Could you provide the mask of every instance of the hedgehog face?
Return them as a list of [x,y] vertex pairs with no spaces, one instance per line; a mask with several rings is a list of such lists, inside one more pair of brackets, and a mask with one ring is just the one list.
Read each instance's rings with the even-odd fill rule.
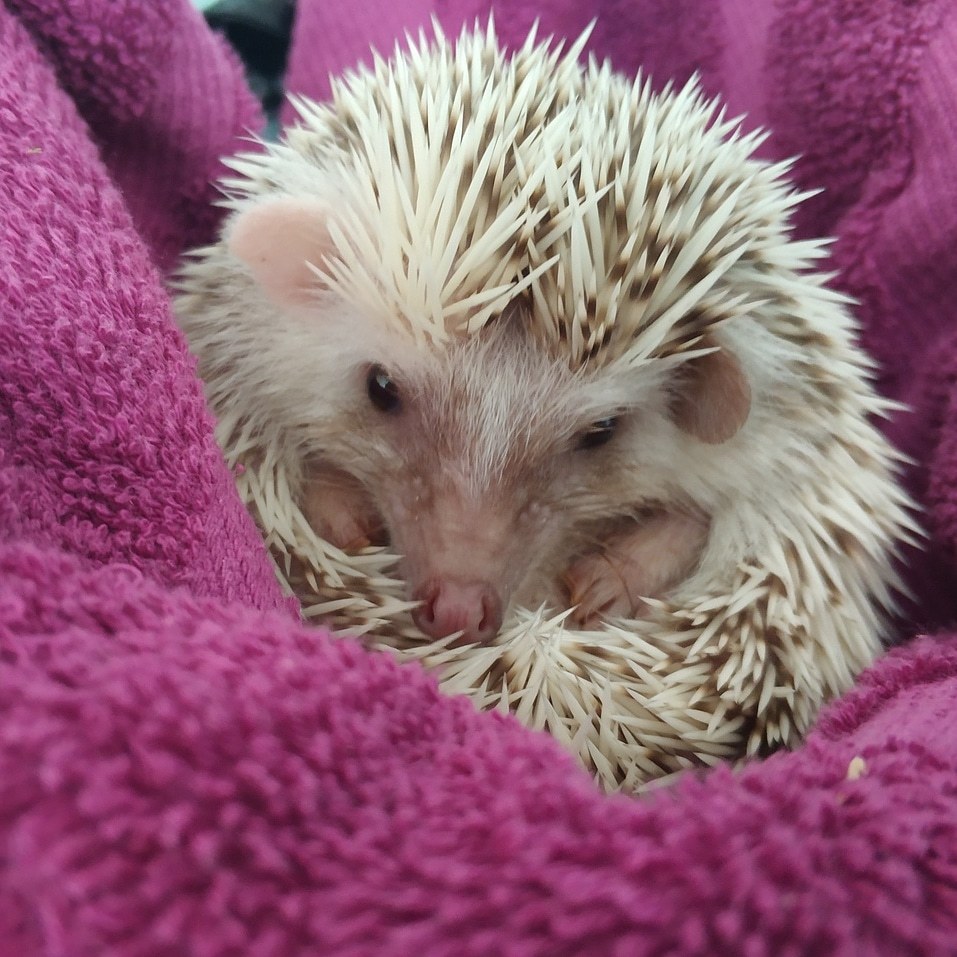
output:
[[462,629],[470,641],[491,639],[511,602],[561,604],[557,581],[576,556],[592,548],[616,526],[675,496],[674,459],[678,447],[691,441],[680,421],[680,400],[688,394],[655,368],[575,371],[549,355],[529,332],[534,326],[523,309],[511,310],[476,334],[424,352],[396,342],[356,358],[338,397],[342,410],[334,430],[317,430],[308,515],[317,529],[343,547],[385,531],[413,599],[424,602],[417,620],[425,632],[442,635]]

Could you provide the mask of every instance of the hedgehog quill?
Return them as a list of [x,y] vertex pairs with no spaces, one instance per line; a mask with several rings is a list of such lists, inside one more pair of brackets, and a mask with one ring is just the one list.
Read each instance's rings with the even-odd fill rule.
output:
[[761,135],[744,135],[694,84],[658,93],[595,62],[580,65],[584,35],[566,52],[533,36],[513,55],[501,50],[491,25],[449,40],[439,32],[336,82],[330,104],[296,101],[301,120],[279,144],[235,158],[224,186],[229,210],[218,242],[191,255],[179,279],[176,306],[219,421],[218,436],[283,578],[311,617],[435,670],[443,688],[552,732],[609,788],[634,789],[683,768],[757,754],[800,740],[823,702],[846,689],[878,652],[896,587],[893,551],[916,534],[908,500],[895,482],[896,455],[871,420],[891,408],[871,387],[872,364],[857,346],[849,304],[817,269],[827,244],[792,240],[788,214],[803,197],[786,182],[787,167],[755,158]]

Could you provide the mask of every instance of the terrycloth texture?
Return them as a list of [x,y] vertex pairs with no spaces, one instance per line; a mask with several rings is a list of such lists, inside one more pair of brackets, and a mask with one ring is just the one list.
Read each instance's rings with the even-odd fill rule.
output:
[[[235,63],[178,0],[4,0],[0,12],[0,776],[0,957],[242,955],[949,954],[957,949],[957,635],[916,639],[889,655],[824,715],[805,747],[736,773],[693,775],[654,799],[602,798],[552,741],[439,694],[425,675],[298,625],[282,606],[261,547],[213,447],[209,419],[156,272],[209,229],[207,180],[242,128],[257,122]],[[628,70],[645,61],[660,79],[701,67],[707,87],[781,128],[768,154],[805,149],[797,178],[829,188],[801,217],[801,232],[835,231],[840,282],[861,296],[865,339],[886,365],[885,387],[918,407],[891,427],[919,464],[912,477],[935,535],[932,568],[913,574],[928,630],[953,615],[957,592],[957,298],[957,194],[948,172],[957,165],[957,15],[942,2],[663,2],[603,3],[595,45]],[[291,85],[309,91],[316,76],[349,63],[363,44],[425,17],[428,6],[301,0]],[[546,29],[572,34],[591,13],[559,0],[541,7]],[[514,41],[531,19],[532,4],[514,3],[498,25]],[[438,5],[449,26],[485,8],[474,2]]]
[[[209,204],[215,195],[210,180],[225,171],[217,167],[218,158],[241,147],[238,137],[260,130],[263,123],[251,96],[238,79],[241,74],[219,38],[204,28],[199,14],[186,2],[147,3],[142,0],[3,0],[9,11],[20,19],[47,60],[45,70],[54,69],[61,88],[89,128],[82,133],[99,147],[111,178],[122,193],[128,211],[162,271],[172,268],[183,249],[205,241],[218,217]],[[26,73],[19,81],[28,96],[41,96],[44,86],[29,82],[36,69],[34,56],[24,51],[17,56],[27,56]],[[25,101],[15,85],[5,84],[3,93],[15,99],[26,120]],[[4,72],[15,78],[14,63],[7,62]]]
[[[166,584],[186,584],[199,593],[275,607],[280,601],[255,528],[237,501],[213,439],[195,373],[136,222],[144,230],[157,262],[174,262],[184,241],[203,238],[196,224],[214,194],[205,181],[219,154],[236,146],[235,132],[257,119],[237,66],[187,5],[97,3],[90,0],[58,18],[24,3],[0,8],[0,206],[3,228],[0,250],[0,409],[0,486],[8,533],[70,551],[97,562],[128,562]],[[45,63],[24,27],[50,28],[36,40],[49,52]],[[123,30],[127,44],[104,49],[101,37]],[[8,7],[23,8],[19,24]],[[126,91],[112,103],[112,90]]]
[[[498,716],[477,714],[466,701],[443,698],[421,673],[251,610],[199,601],[120,571],[77,572],[72,561],[28,549],[9,548],[0,566],[11,600],[0,603],[6,662],[1,670],[0,814],[7,840],[1,932],[9,955],[358,955],[807,954],[952,954],[957,926],[957,795],[954,766],[957,732],[945,716],[957,698],[957,642],[925,640],[888,660],[830,715],[803,750],[738,775],[720,771],[644,803],[600,798],[558,746]],[[862,778],[847,781],[848,766],[860,754],[866,763]]]

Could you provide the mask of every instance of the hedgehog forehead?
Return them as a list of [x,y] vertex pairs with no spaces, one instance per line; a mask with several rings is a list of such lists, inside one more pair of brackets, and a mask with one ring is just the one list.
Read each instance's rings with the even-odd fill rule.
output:
[[436,352],[426,381],[435,394],[436,404],[445,417],[464,420],[463,430],[483,416],[494,418],[507,433],[518,420],[537,421],[566,419],[581,397],[582,381],[565,363],[555,358],[531,336],[518,317],[502,316],[478,332],[458,337]]
[[520,324],[497,321],[479,333],[457,339],[421,353],[417,364],[397,371],[401,389],[408,389],[411,432],[404,432],[403,444],[412,461],[429,463],[428,473],[441,482],[450,477],[470,494],[481,495],[491,489],[511,486],[527,491],[565,471],[574,436],[591,423],[639,405],[661,381],[657,374],[639,374],[622,366],[585,373],[571,370],[565,361],[552,357]]
[[409,380],[415,428],[422,451],[412,453],[426,460],[433,455],[441,464],[441,475],[452,476],[471,493],[478,495],[511,480],[518,481],[546,466],[577,421],[582,391],[576,376],[563,363],[556,362],[527,338],[502,329],[498,322],[480,333],[455,339],[438,349],[430,350]]

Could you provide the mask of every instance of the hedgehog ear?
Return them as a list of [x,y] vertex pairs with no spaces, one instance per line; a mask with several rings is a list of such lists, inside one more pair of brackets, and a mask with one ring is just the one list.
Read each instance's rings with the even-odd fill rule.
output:
[[[673,407],[674,420],[681,429],[698,440],[708,444],[720,444],[732,438],[744,424],[750,412],[751,390],[739,360],[730,352],[723,348],[686,362],[685,376]],[[701,343],[704,348],[716,348],[719,344],[707,335]]]
[[261,288],[278,304],[286,306],[307,304],[315,292],[324,288],[322,280],[309,265],[320,265],[333,248],[327,225],[329,208],[316,199],[290,196],[279,196],[248,206],[233,218],[225,236],[227,248],[234,256],[246,265]]

